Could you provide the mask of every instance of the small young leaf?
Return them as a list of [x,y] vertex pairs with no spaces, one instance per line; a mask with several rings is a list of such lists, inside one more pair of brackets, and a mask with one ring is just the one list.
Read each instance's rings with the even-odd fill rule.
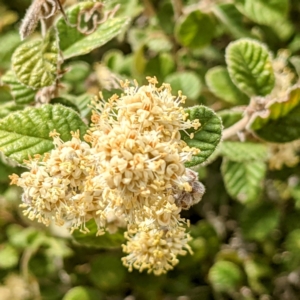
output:
[[267,146],[259,143],[243,142],[234,142],[224,141],[220,146],[220,153],[225,157],[232,161],[238,162],[249,161],[259,160],[260,161],[265,161],[267,158],[268,153],[268,149]]
[[63,141],[67,141],[71,139],[71,131],[80,130],[81,136],[87,131],[87,127],[83,122],[75,111],[60,105],[45,105],[40,108],[29,108],[23,111],[12,113],[0,121],[0,149],[5,155],[21,163],[30,156],[32,157],[36,154],[43,154],[54,148],[52,137],[49,137],[49,133],[55,129],[60,133],[60,137]]
[[[194,133],[194,138],[192,139],[185,133],[181,131],[182,138],[190,147],[194,147],[200,149],[200,153],[192,157],[191,161],[187,162],[186,165],[187,167],[191,167],[202,163],[206,161],[211,155],[215,150],[219,143],[221,139],[222,133],[222,126],[221,119],[210,109],[204,106],[197,106],[185,110],[187,114],[188,112],[188,117],[190,120],[199,119],[201,126]],[[188,130],[189,133],[193,132],[192,130]]]
[[217,261],[211,268],[209,271],[208,278],[215,290],[220,292],[233,291],[241,284],[243,279],[243,275],[240,269],[235,263],[228,261]]
[[184,95],[189,99],[194,100],[198,98],[201,92],[202,85],[200,79],[194,72],[188,71],[184,72],[179,72],[168,75],[164,80],[172,86],[172,89],[176,94],[180,89]]
[[[72,57],[86,54],[99,47],[105,44],[112,39],[122,32],[129,22],[129,18],[125,17],[113,18],[107,19],[104,23],[100,24],[95,31],[88,35],[79,32],[77,28],[69,26],[65,21],[63,17],[61,17],[56,24],[58,31],[60,39],[60,47],[63,52],[64,59],[68,59]],[[77,4],[71,7],[66,13],[68,18],[73,26],[77,23],[80,18],[80,13],[85,10],[90,10],[94,7],[92,6],[99,5],[94,2],[89,1],[85,1]]]
[[275,79],[273,70],[271,57],[268,51],[264,45],[254,40],[248,39],[241,39],[231,43],[226,49],[226,60],[230,77],[240,90],[250,96],[260,95],[264,96],[270,93],[274,87]]
[[16,103],[19,104],[29,104],[33,102],[34,102],[35,98],[36,91],[29,87],[27,87],[19,82],[16,78],[13,72],[11,70],[7,72],[1,78],[3,82],[4,83],[10,86],[12,96],[13,96]]
[[209,44],[212,39],[214,35],[215,29],[215,25],[211,17],[207,14],[203,13],[199,10],[195,10],[189,14],[182,17],[176,25],[175,30],[175,34],[177,39],[183,46],[195,49],[196,48],[201,48]]
[[273,0],[269,1],[261,0],[235,0],[236,6],[240,11],[250,19],[259,24],[272,26],[279,21],[287,16],[289,4],[289,0]]
[[74,231],[73,236],[74,240],[78,243],[83,246],[102,249],[101,248],[107,249],[116,248],[118,248],[122,246],[120,245],[126,241],[122,232],[118,232],[113,234],[109,234],[107,231],[104,235],[98,236],[96,236],[97,231],[98,231],[96,223],[92,220],[88,222],[87,221],[86,226],[89,230],[89,232],[87,233],[83,233],[78,230]]
[[284,143],[292,141],[300,138],[300,87],[296,86],[289,91],[285,99],[276,100],[272,102],[266,107],[267,111],[260,113],[259,112],[253,117],[252,122],[249,126],[250,129],[254,130],[257,135],[262,138],[266,140],[271,142]]
[[225,158],[224,157],[221,168],[225,186],[228,193],[232,198],[237,200],[242,203],[248,203],[257,201],[262,188],[263,179],[264,179],[266,171],[266,164],[262,161],[249,161],[239,162],[231,161]]
[[58,40],[56,31],[53,29],[49,30],[44,40],[35,40],[24,43],[16,49],[12,57],[12,68],[15,73],[17,79],[23,84],[36,89],[51,85],[55,82],[57,75],[57,67],[59,56]]
[[249,102],[249,98],[236,87],[233,83],[226,68],[219,66],[209,69],[205,77],[206,82],[209,88],[215,95],[221,99],[223,99],[227,102],[233,104],[246,104]]

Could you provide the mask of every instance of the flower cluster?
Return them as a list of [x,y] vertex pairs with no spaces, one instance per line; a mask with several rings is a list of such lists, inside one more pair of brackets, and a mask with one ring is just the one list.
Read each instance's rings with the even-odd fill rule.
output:
[[31,171],[23,173],[20,177],[12,175],[12,182],[24,188],[23,200],[26,214],[32,219],[37,219],[47,225],[53,219],[58,225],[67,224],[72,230],[79,229],[85,232],[85,223],[93,218],[98,226],[98,235],[106,230],[112,233],[120,227],[127,226],[126,238],[128,243],[122,247],[127,255],[123,260],[124,265],[131,269],[147,270],[157,275],[165,273],[178,263],[177,255],[182,255],[191,250],[188,244],[190,237],[186,230],[188,222],[179,215],[181,211],[200,201],[205,189],[198,179],[197,173],[184,167],[184,163],[200,150],[188,147],[180,138],[180,132],[192,128],[197,129],[200,125],[198,120],[190,121],[181,105],[186,98],[179,93],[178,97],[172,96],[170,85],[164,84],[157,88],[156,78],[148,78],[149,84],[144,86],[131,85],[127,82],[121,84],[125,92],[120,97],[115,95],[106,102],[101,98],[93,101],[94,111],[92,117],[92,124],[85,137],[85,141],[81,141],[78,133],[74,133],[71,141],[63,143],[56,132],[52,133],[56,149],[42,158],[38,156],[26,163]]

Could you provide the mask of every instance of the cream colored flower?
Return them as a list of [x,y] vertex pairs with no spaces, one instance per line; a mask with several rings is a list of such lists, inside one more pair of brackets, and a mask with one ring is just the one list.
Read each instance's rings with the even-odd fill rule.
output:
[[169,230],[150,229],[143,231],[139,231],[136,233],[131,234],[130,232],[125,235],[128,240],[127,244],[123,246],[123,251],[128,254],[126,257],[122,258],[123,264],[131,271],[135,268],[141,272],[146,269],[150,273],[152,272],[156,275],[161,275],[174,268],[174,267],[179,261],[177,257],[179,255],[185,255],[189,252],[192,253],[191,249],[188,244],[188,242],[191,238],[185,231],[184,227],[176,227]]
[[185,255],[190,249],[187,243],[190,239],[184,227],[188,222],[179,216],[182,209],[187,209],[200,200],[204,192],[204,188],[198,180],[198,174],[185,168],[185,162],[191,159],[193,154],[197,154],[200,150],[188,147],[181,139],[181,132],[192,128],[197,129],[200,125],[198,120],[190,121],[181,105],[186,98],[179,93],[177,97],[172,96],[170,86],[166,84],[156,88],[157,83],[155,78],[148,78],[149,84],[145,86],[130,86],[129,82],[123,83],[124,94],[120,96],[115,95],[106,102],[102,99],[92,102],[95,109],[92,116],[92,124],[85,137],[85,141],[80,140],[79,133],[72,133],[71,141],[63,142],[56,131],[51,133],[55,148],[42,159],[38,156],[26,163],[30,170],[20,176],[11,175],[12,182],[24,189],[23,200],[26,214],[32,219],[37,219],[47,225],[53,220],[60,225],[66,224],[72,230],[79,229],[83,232],[88,232],[85,223],[92,219],[96,222],[98,230],[97,235],[101,235],[106,231],[113,233],[127,225],[127,244],[122,247],[128,255],[122,261],[131,271],[134,267],[141,271],[145,269],[157,275],[163,274],[174,267],[178,262],[177,255]]

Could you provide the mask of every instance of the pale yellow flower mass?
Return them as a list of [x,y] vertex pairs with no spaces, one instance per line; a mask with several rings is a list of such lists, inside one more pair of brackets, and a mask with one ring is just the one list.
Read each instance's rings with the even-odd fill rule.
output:
[[198,129],[200,125],[198,120],[189,121],[182,105],[186,98],[179,93],[177,97],[172,96],[170,85],[164,84],[157,88],[156,78],[148,78],[148,85],[141,86],[122,83],[124,93],[119,96],[115,95],[107,101],[101,98],[93,101],[92,125],[85,136],[85,141],[81,141],[78,133],[73,133],[72,141],[62,142],[56,132],[52,133],[55,148],[42,159],[38,157],[27,162],[29,170],[20,176],[11,175],[12,182],[22,187],[24,191],[22,205],[29,217],[47,225],[53,220],[60,225],[66,224],[71,230],[78,229],[84,232],[88,230],[85,226],[87,221],[94,219],[98,227],[98,234],[116,232],[118,228],[127,226],[127,244],[123,246],[123,251],[128,254],[122,261],[129,269],[147,270],[157,275],[164,274],[178,263],[177,256],[192,252],[187,242],[191,239],[186,230],[188,222],[179,216],[181,211],[200,201],[204,191],[203,185],[199,182],[197,173],[185,168],[184,163],[201,150],[189,147],[181,139],[180,132],[191,128]]

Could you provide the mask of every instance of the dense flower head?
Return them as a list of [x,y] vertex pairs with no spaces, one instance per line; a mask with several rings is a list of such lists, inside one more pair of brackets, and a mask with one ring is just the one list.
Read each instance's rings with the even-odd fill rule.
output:
[[85,224],[93,218],[98,226],[98,235],[107,231],[114,234],[120,227],[127,227],[127,244],[123,246],[124,252],[129,253],[122,261],[129,269],[136,268],[141,271],[145,269],[157,275],[163,274],[174,267],[178,262],[177,255],[185,255],[190,249],[187,243],[191,239],[186,232],[187,221],[180,217],[181,209],[187,209],[192,205],[199,202],[204,192],[204,187],[198,180],[198,173],[185,168],[185,162],[191,159],[193,154],[197,154],[201,150],[189,147],[181,140],[180,132],[192,128],[197,129],[200,125],[199,120],[189,121],[181,105],[186,99],[179,93],[177,97],[172,96],[170,87],[167,83],[158,88],[156,78],[148,78],[148,86],[131,85],[127,82],[122,83],[124,93],[120,96],[115,95],[106,101],[102,98],[93,100],[94,111],[90,128],[85,136],[85,141],[81,140],[78,132],[72,134],[71,141],[63,142],[56,131],[51,133],[55,148],[42,158],[38,156],[26,162],[29,170],[20,176],[11,175],[12,182],[22,187],[24,191],[22,205],[29,217],[47,225],[53,220],[60,225],[66,224],[71,230],[79,229],[83,232],[88,231]]
[[161,275],[172,269],[178,262],[177,255],[185,255],[188,251],[192,253],[191,249],[188,244],[191,238],[185,231],[185,228],[181,227],[177,227],[167,230],[152,228],[144,230],[140,230],[136,233],[131,234],[130,231],[125,235],[128,240],[127,244],[123,246],[123,251],[128,254],[126,257],[122,258],[124,265],[128,267],[130,271],[134,268],[139,270],[140,272],[146,269],[150,273],[152,272],[156,275]]

